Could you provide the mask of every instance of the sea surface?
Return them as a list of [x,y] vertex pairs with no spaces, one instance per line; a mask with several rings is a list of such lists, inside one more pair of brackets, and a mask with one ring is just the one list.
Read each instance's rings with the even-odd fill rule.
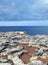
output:
[[0,26],[0,32],[4,32],[13,31],[25,31],[27,34],[32,35],[48,35],[48,26]]

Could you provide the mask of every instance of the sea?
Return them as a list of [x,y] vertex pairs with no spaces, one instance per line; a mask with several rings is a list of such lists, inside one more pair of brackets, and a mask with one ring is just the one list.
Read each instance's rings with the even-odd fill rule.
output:
[[6,32],[19,31],[23,31],[30,35],[48,35],[48,26],[0,26],[0,32]]

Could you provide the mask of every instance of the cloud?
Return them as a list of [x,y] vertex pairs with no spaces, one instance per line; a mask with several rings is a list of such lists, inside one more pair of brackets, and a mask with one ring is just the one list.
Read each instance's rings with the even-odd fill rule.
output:
[[0,0],[1,5],[0,3],[0,20],[9,20],[15,16],[18,12],[16,9],[15,2],[12,0],[5,0],[7,1],[2,0],[1,2]]
[[28,21],[31,20],[48,20],[48,0],[0,0],[0,20],[5,21],[15,21],[28,20]]
[[[47,20],[48,18],[48,4],[44,1],[46,0],[36,0],[37,1],[32,4],[31,5],[29,2],[28,7],[27,11],[28,10],[27,12],[29,12],[25,14],[29,15],[24,17],[26,18],[27,16],[27,19],[32,20]],[[35,0],[34,0],[34,1],[35,1]]]

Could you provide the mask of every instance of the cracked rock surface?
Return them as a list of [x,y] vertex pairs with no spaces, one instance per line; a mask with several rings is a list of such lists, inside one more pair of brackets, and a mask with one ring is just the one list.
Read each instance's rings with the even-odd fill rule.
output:
[[48,35],[36,35],[32,36],[27,34],[27,33],[21,31],[17,31],[15,32],[0,32],[0,65],[6,65],[4,64],[9,65],[48,65]]

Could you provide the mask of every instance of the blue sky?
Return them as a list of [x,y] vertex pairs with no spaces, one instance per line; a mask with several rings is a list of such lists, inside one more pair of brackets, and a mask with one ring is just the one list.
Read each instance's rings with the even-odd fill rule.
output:
[[[48,24],[48,21],[47,24],[46,23],[47,20],[48,20],[48,0],[0,0],[0,25],[1,25],[1,21],[4,21],[4,22],[7,21],[8,22],[8,25],[10,23],[9,21],[13,21],[14,23],[13,25],[15,25],[16,24],[17,25],[18,24],[19,25],[20,24],[20,25],[23,25],[23,22],[24,22],[24,25],[28,25],[29,24],[29,25],[34,25],[35,23],[36,25],[47,25]],[[29,23],[26,24],[25,22],[28,21]],[[43,24],[41,24],[41,22],[43,22]],[[19,23],[18,21],[20,21]],[[36,21],[36,23],[34,21]],[[24,21],[22,22],[22,21]],[[44,22],[43,21],[44,21]],[[40,24],[39,23],[40,23]],[[2,24],[3,25],[3,24]],[[7,25],[7,24],[6,25]],[[12,24],[11,25],[12,25]]]
[[4,22],[6,21],[1,21],[0,24],[0,26],[48,26],[48,21],[8,21]]

